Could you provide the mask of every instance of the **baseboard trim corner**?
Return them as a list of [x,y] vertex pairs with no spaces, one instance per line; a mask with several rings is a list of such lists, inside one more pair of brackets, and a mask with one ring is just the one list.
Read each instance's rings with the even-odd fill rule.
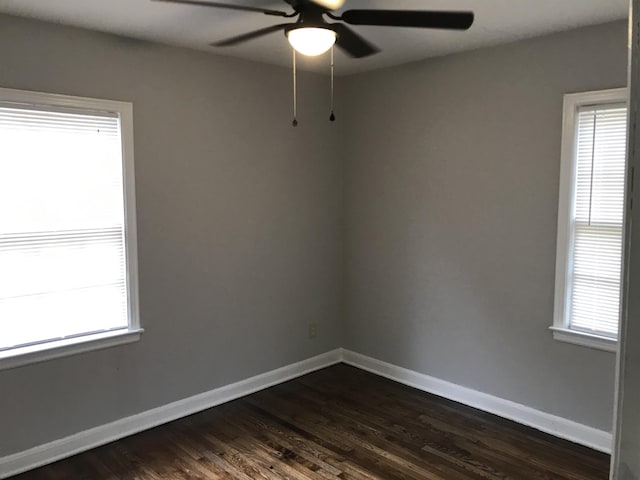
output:
[[140,432],[256,392],[338,363],[342,362],[342,348],[334,350],[231,384],[215,389],[87,430],[20,452],[0,458],[0,480],[54,462]]
[[140,432],[256,392],[341,362],[392,380],[516,422],[605,453],[611,453],[612,437],[610,433],[516,403],[370,357],[341,348],[225,386],[143,412],[20,452],[0,458],[0,480],[74,455]]
[[346,349],[342,349],[342,361],[347,364],[375,374],[418,389],[516,422],[536,429],[563,439],[606,453],[611,453],[612,445],[612,434],[607,432],[535,409],[524,405],[481,392],[363,355]]

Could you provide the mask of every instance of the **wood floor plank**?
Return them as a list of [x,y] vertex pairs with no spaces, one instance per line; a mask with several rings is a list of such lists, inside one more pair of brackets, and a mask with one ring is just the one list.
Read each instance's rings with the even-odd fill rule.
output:
[[509,421],[391,381],[345,365],[336,365],[215,408],[170,423],[16,477],[12,480],[374,480],[607,480],[609,456]]
[[[375,431],[377,435],[382,436],[389,442],[386,447],[411,456],[413,462],[419,464],[427,460],[434,462],[443,461],[449,466],[450,473],[445,470],[444,474],[461,478],[471,475],[473,479],[496,478],[511,478],[510,476],[493,468],[491,473],[492,477],[488,478],[483,464],[475,465],[473,461],[458,461],[461,453],[455,454],[456,450],[463,451],[454,445],[445,445],[450,437],[447,432],[439,431],[432,434],[438,443],[434,443],[416,433],[410,434],[406,428],[399,429],[392,422],[388,422],[381,413],[377,415],[369,411],[364,415],[361,410],[341,403],[328,405],[337,422],[348,423],[350,418]],[[315,395],[307,394],[305,398],[312,400]],[[430,454],[428,459],[418,457],[425,457],[425,453]],[[342,413],[348,414],[346,418]]]
[[[441,404],[418,416],[418,423],[414,422],[415,413],[421,406],[414,403],[403,405],[412,395],[393,395],[394,403],[381,404],[378,410],[383,418],[389,419],[388,410],[393,409],[395,420],[402,419],[391,429],[404,430],[416,434],[415,429],[410,429],[421,424],[429,425],[433,435],[424,436],[423,441],[434,437],[439,441],[447,439],[457,444],[463,443],[466,448],[472,451],[481,448],[480,456],[507,456],[506,461],[514,464],[526,457],[530,451],[536,452],[528,461],[538,464],[540,468],[556,467],[565,470],[560,474],[573,478],[583,478],[576,472],[565,469],[565,452],[557,447],[556,438],[542,433],[450,401],[441,399]],[[342,395],[336,394],[331,395],[333,402],[347,401],[347,405],[341,403],[337,410],[348,409],[350,405],[358,411],[366,405],[366,413],[372,420],[376,418],[375,411],[378,400],[375,390],[359,386]],[[576,455],[580,451],[589,453],[580,457],[580,468],[588,478],[601,472],[602,464],[600,456],[592,457],[593,452],[583,447],[574,446]],[[315,396],[326,392],[327,385],[318,382],[306,383],[314,389]],[[365,400],[358,404],[357,399],[365,391]],[[413,395],[417,395],[421,401],[424,394],[414,390]],[[467,434],[470,430],[475,432],[472,438]],[[442,449],[442,445],[430,445],[437,449]],[[526,477],[522,472],[518,472],[520,478]],[[468,417],[469,421],[460,422],[464,417]],[[445,414],[437,408],[445,407]],[[528,435],[522,435],[522,431],[527,431]],[[539,475],[537,470],[532,474]],[[383,396],[388,394],[382,391]],[[305,383],[302,378],[300,383]]]
[[[224,432],[235,433],[239,435],[237,441],[273,466],[274,471],[278,472],[282,475],[298,476],[303,480],[312,480],[317,477],[316,472],[321,471],[322,467],[291,450],[281,446],[278,441],[275,445],[271,442],[265,441],[263,437],[257,435],[254,427],[245,426],[239,422],[234,418],[230,418],[222,412],[218,428]],[[331,480],[339,480],[339,477],[326,472],[322,477]]]
[[345,480],[385,480],[374,475],[363,467],[353,463],[345,456],[337,451],[331,450],[316,442],[310,437],[300,436],[299,432],[294,429],[289,429],[285,423],[272,420],[270,415],[263,412],[256,413],[249,405],[235,405],[243,409],[242,419],[248,421],[253,422],[254,426],[265,431],[270,438],[273,438],[280,442],[290,442],[291,448],[299,454],[306,452],[320,459],[325,463],[340,471],[337,475]]
[[[339,435],[344,437],[354,444],[359,443],[362,447],[387,460],[394,467],[410,477],[438,480],[442,478],[458,478],[462,480],[482,480],[480,477],[448,461],[443,461],[441,457],[431,456],[419,450],[413,452],[409,449],[402,447],[398,439],[390,436],[389,432],[370,422],[368,418],[362,417],[357,412],[349,412],[320,404],[314,402],[314,396],[300,396],[299,392],[288,391],[280,392],[293,402],[298,400],[301,404],[312,405],[319,418],[326,419],[329,426],[340,425]],[[279,401],[284,403],[284,398],[280,397]]]
[[[411,422],[406,422],[405,427],[401,428],[388,421],[386,413],[374,411],[370,408],[364,415],[359,406],[352,406],[335,398],[335,402],[331,402],[325,408],[330,409],[333,414],[339,416],[344,413],[364,424],[384,431],[387,437],[407,451],[418,455],[427,452],[469,472],[474,474],[479,478],[487,478],[487,467],[483,464],[482,459],[493,454],[492,450],[485,447],[481,441],[468,442],[466,435],[452,435],[448,428],[426,430],[427,435],[423,437],[415,428],[411,429]],[[501,458],[493,455],[496,465],[503,464],[503,469],[499,470],[494,467],[490,468],[490,478],[516,478],[510,467],[514,462],[514,458]],[[294,392],[290,390],[285,392],[294,399],[298,395],[302,395],[307,401],[312,402],[321,393],[314,389],[309,392]],[[525,472],[518,472],[516,477],[522,480],[539,477],[531,477]],[[342,422],[348,421],[341,417]],[[370,399],[372,404],[375,399]]]

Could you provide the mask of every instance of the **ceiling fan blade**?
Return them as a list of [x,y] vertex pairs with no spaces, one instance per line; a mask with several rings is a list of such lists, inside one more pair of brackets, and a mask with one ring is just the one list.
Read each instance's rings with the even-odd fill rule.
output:
[[335,23],[333,24],[328,24],[329,28],[336,32],[337,36],[336,45],[339,47],[349,55],[356,58],[360,58],[372,55],[380,51],[377,47],[366,40],[361,36],[344,24]]
[[409,27],[465,30],[471,27],[475,18],[473,12],[431,11],[387,10],[350,10],[342,13],[340,18],[347,23],[357,25],[367,25]]
[[153,0],[153,1],[170,3],[192,5],[210,7],[254,12],[263,13],[268,15],[281,16],[289,16],[286,12],[255,7],[224,3],[203,1],[195,0]]
[[211,46],[222,47],[231,46],[266,35],[275,32],[283,30],[287,27],[295,24],[288,23],[286,24],[282,24],[274,25],[250,32],[240,35],[236,36],[217,42],[211,43]]

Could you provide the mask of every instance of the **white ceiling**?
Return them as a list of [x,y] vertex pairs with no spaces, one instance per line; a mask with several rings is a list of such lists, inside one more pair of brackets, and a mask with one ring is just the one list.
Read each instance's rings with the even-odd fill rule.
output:
[[[336,74],[344,74],[365,71],[451,53],[579,27],[627,18],[628,0],[347,0],[343,9],[366,8],[472,10],[476,15],[475,25],[467,32],[455,32],[401,28],[356,26],[352,27],[382,49],[381,53],[365,59],[351,59],[338,52],[336,56]],[[45,20],[169,44],[199,49],[219,54],[279,65],[290,65],[291,51],[283,35],[278,33],[234,47],[219,48],[207,47],[210,42],[280,22],[284,19],[258,13],[155,2],[148,0],[0,0],[0,12]],[[287,4],[279,0],[222,0],[227,2],[289,11]],[[302,68],[319,71],[327,71],[327,56],[302,60]]]

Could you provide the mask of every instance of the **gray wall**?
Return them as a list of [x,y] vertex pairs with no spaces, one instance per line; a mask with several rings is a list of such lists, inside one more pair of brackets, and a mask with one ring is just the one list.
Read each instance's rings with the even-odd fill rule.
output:
[[427,61],[347,79],[349,142],[347,150],[347,321],[346,348],[604,430],[611,429],[615,354],[554,341],[548,328],[552,323],[563,93],[625,86],[627,59],[626,23],[620,22]]
[[[342,168],[337,153],[336,127],[327,121],[328,109],[326,93],[327,78],[304,74],[300,76],[300,127],[290,127],[291,84],[289,70],[9,17],[0,17],[0,86],[134,102],[141,316],[145,332],[141,342],[0,372],[0,452],[2,456],[322,353],[342,345]],[[317,339],[308,340],[308,323],[318,323]]]

